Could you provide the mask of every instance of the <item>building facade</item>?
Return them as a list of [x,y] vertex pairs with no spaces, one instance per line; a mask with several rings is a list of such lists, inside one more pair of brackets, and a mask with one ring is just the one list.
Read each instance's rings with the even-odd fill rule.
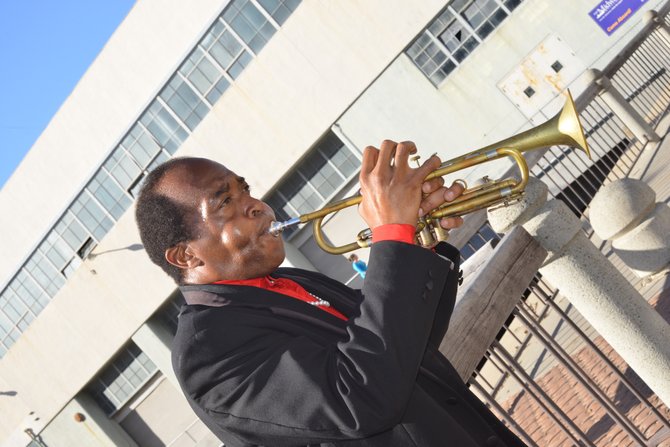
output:
[[[641,12],[664,3],[652,0],[609,35],[588,14],[595,8],[611,7],[611,2],[528,0],[319,1],[313,0],[205,0],[194,2],[139,0],[127,16],[0,193],[1,231],[5,254],[0,261],[0,444],[9,446],[132,445],[219,445],[188,408],[170,368],[170,345],[180,301],[173,282],[147,259],[134,223],[133,203],[144,177],[154,166],[174,156],[196,155],[216,159],[247,179],[254,193],[272,205],[281,219],[296,216],[356,191],[362,149],[386,139],[415,141],[424,157],[436,152],[447,160],[544,121],[563,104],[559,94],[569,86],[578,95],[582,71],[608,64],[640,24]],[[344,256],[325,255],[316,245],[308,227],[286,232],[287,264],[318,270],[355,286],[361,283]],[[334,244],[349,243],[364,226],[352,208],[326,220],[325,233]],[[505,170],[505,162],[458,175],[468,179]]]

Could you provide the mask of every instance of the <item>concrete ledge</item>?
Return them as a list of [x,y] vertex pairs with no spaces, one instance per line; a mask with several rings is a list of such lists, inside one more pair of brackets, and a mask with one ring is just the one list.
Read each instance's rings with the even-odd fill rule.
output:
[[639,224],[654,208],[656,197],[654,190],[645,183],[639,180],[628,178],[624,178],[613,182],[600,189],[593,199],[590,206],[590,221],[595,232],[602,239],[616,239]]

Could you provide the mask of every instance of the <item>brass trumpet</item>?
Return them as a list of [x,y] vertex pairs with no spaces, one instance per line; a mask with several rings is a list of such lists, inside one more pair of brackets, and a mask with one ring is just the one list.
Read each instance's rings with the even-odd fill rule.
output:
[[[564,145],[583,150],[590,159],[590,153],[573,99],[568,90],[566,101],[561,111],[545,123],[508,138],[458,157],[443,162],[438,169],[427,176],[426,180],[445,175],[480,164],[507,156],[511,158],[517,163],[521,178],[518,180],[510,178],[487,182],[482,185],[465,190],[458,198],[435,209],[419,220],[417,224],[417,239],[422,246],[431,246],[439,241],[447,239],[447,233],[439,224],[439,219],[452,216],[461,216],[474,211],[510,201],[522,195],[529,178],[529,168],[522,154],[527,151],[554,145]],[[272,222],[269,232],[277,237],[285,228],[302,223],[313,221],[314,238],[321,249],[332,254],[342,254],[360,248],[368,248],[371,244],[371,229],[366,229],[360,232],[355,242],[340,246],[333,246],[326,242],[322,229],[322,220],[329,214],[360,203],[362,198],[359,194],[332,203],[322,209],[282,222]]]

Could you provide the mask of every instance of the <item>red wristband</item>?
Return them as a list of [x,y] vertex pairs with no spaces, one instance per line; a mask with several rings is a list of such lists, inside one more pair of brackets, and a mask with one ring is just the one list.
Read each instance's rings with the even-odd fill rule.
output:
[[386,225],[381,225],[372,229],[372,237],[373,243],[389,240],[414,244],[415,242],[415,226],[410,224],[384,224]]

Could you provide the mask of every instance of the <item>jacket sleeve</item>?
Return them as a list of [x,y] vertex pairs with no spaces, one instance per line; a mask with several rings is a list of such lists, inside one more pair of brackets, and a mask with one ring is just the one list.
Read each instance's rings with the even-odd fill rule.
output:
[[[266,316],[236,314],[239,310],[227,311],[226,324],[214,328],[203,326],[194,328],[194,337],[175,361],[185,393],[218,426],[250,444],[293,445],[367,437],[389,429],[400,422],[415,383],[415,379],[429,338],[434,317],[452,264],[429,250],[403,243],[383,241],[372,247],[359,315],[348,321],[346,338],[335,344],[309,338],[287,328],[280,330],[269,323]],[[199,338],[222,340],[214,346],[209,343],[199,343]]]
[[449,323],[455,303],[458,288],[462,273],[460,270],[460,251],[448,243],[441,242],[434,249],[437,254],[452,261],[452,268],[448,271],[444,273],[446,279],[435,315],[429,340],[430,345],[438,349],[448,329]]

